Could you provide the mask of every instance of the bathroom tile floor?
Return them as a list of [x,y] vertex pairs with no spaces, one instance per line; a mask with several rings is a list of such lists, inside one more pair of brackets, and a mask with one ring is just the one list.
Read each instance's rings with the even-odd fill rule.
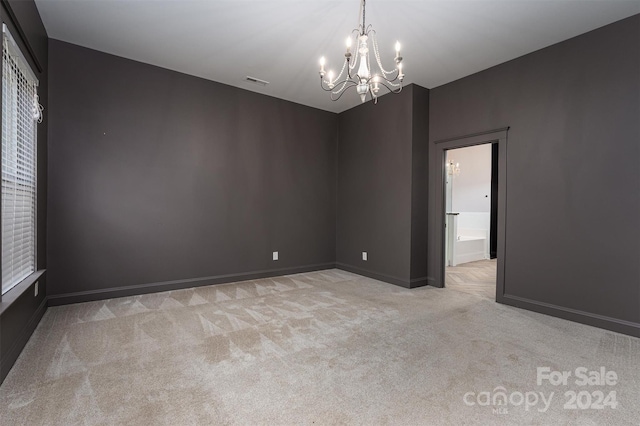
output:
[[483,260],[461,264],[454,267],[446,267],[446,276],[445,287],[454,290],[472,294],[495,300],[496,292],[496,281],[497,259]]

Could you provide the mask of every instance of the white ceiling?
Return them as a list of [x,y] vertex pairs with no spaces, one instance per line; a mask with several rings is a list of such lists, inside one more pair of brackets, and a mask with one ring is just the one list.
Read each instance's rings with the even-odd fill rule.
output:
[[[360,101],[355,92],[347,93],[337,102],[332,102],[319,86],[318,60],[323,54],[328,60],[327,69],[338,71],[342,64],[346,36],[357,26],[359,0],[313,1],[295,0],[35,0],[49,37],[109,53],[329,111],[340,112],[357,105]],[[406,77],[405,82],[433,88],[640,12],[640,0],[415,0],[411,1],[368,0],[366,14],[367,20],[377,31],[383,64],[391,69],[395,40],[401,40]],[[270,81],[269,86],[263,87],[243,81],[247,75]]]

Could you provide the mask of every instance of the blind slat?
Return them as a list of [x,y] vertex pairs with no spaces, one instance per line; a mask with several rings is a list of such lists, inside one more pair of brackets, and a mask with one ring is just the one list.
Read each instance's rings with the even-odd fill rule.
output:
[[35,271],[36,227],[36,124],[33,118],[33,110],[37,92],[37,84],[30,69],[25,69],[26,64],[15,51],[16,46],[11,43],[11,39],[6,30],[3,39],[2,114],[2,171],[1,186],[2,200],[1,219],[2,239],[1,243],[2,257],[2,290],[3,294],[30,274]]

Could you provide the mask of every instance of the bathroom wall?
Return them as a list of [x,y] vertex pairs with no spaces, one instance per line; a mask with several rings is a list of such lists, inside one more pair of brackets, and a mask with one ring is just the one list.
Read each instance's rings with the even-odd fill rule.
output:
[[452,208],[454,212],[490,212],[491,174],[491,144],[486,144],[447,151],[447,161],[451,160],[455,163],[460,163],[460,174],[453,177],[453,187]]
[[447,161],[452,161],[459,164],[460,174],[446,177],[451,181],[451,211],[460,213],[457,217],[457,234],[463,236],[484,237],[484,257],[489,258],[490,203],[491,198],[491,143],[447,151]]

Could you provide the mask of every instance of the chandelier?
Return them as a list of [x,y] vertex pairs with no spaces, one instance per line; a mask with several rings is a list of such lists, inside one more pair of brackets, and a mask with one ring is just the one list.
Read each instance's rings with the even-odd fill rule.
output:
[[454,163],[454,161],[453,160],[449,160],[446,164],[447,175],[448,174],[454,176],[456,176],[460,174],[460,166],[458,162]]
[[[361,0],[359,19],[363,21],[346,40],[346,49],[345,58],[340,72],[336,77],[332,71],[326,72],[325,67],[326,62],[324,56],[320,60],[320,76],[322,89],[329,92],[332,101],[337,101],[350,87],[356,87],[356,91],[360,96],[362,103],[366,101],[368,94],[376,104],[382,86],[392,93],[401,93],[404,76],[402,65],[402,58],[400,54],[400,43],[396,42],[395,47],[396,55],[394,59],[395,63],[395,68],[389,71],[382,66],[375,32],[371,25],[366,26],[365,15],[366,0]],[[374,53],[374,65],[378,66],[375,72],[370,59],[369,39]],[[357,50],[355,60],[352,56],[351,49],[354,38],[357,44]]]

